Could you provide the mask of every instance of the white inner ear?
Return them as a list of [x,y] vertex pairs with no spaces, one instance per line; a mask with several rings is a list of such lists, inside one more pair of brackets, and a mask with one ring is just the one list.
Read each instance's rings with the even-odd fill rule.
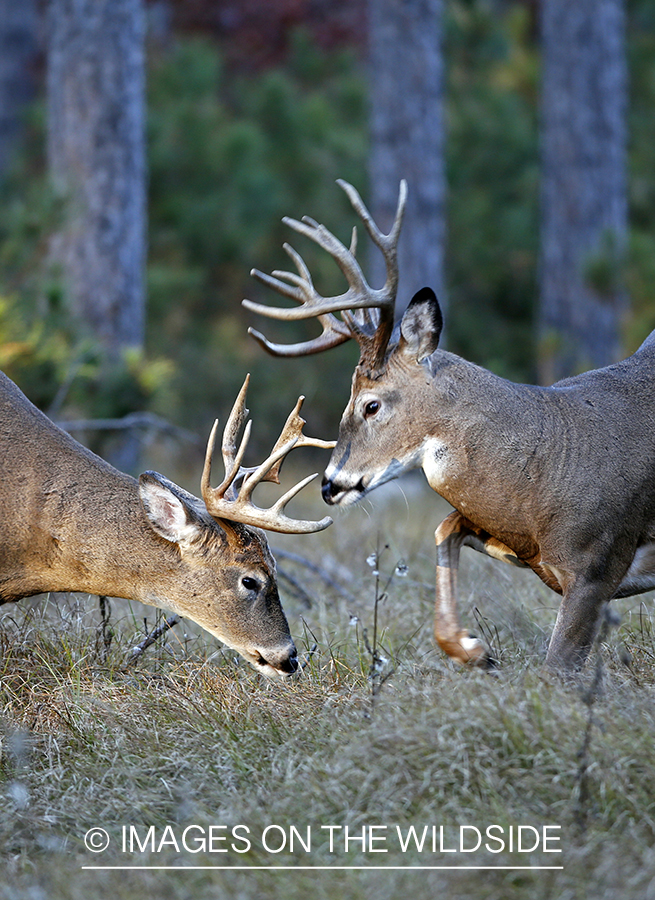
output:
[[438,347],[439,331],[435,329],[434,307],[426,302],[410,304],[401,321],[400,329],[404,344],[404,352],[410,356],[421,362],[430,355]]
[[200,531],[199,525],[190,520],[184,503],[174,494],[162,485],[155,483],[150,482],[140,484],[139,490],[144,509],[152,527],[159,535],[171,542],[178,543],[187,542],[193,539]]
[[432,324],[431,316],[424,308],[412,309],[407,312],[401,322],[401,334],[405,341],[408,354],[416,358],[419,362],[432,352],[430,328]]

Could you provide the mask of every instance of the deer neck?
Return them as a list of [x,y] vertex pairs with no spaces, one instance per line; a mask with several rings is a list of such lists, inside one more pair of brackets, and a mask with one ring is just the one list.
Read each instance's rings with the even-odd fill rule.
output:
[[[143,515],[136,480],[119,472],[39,416],[40,433],[23,429],[4,450],[6,472],[17,472],[15,489],[30,500],[23,506],[13,502],[9,492],[0,503],[0,513],[15,524],[0,546],[3,563],[0,578],[0,603],[50,591],[78,591],[138,599],[142,584],[171,569],[175,549],[153,533]],[[29,469],[20,462],[31,459]]]
[[421,466],[431,487],[462,512],[478,519],[484,518],[484,508],[498,507],[498,501],[504,496],[509,504],[537,467],[544,430],[544,406],[540,388],[513,383],[445,351],[436,351],[425,364],[426,378],[420,392],[420,405],[423,411],[425,439],[420,452]]
[[[81,485],[78,493],[67,484],[61,492],[57,486],[52,486],[45,500],[43,519],[51,549],[52,575],[57,575],[58,585],[49,589],[87,592],[91,594],[102,593],[129,599],[146,599],[147,591],[158,600],[157,585],[160,579],[174,568],[176,549],[153,532],[146,521],[139,499],[137,481],[116,471],[108,470],[101,479],[94,472],[93,493],[89,493],[88,486]],[[59,526],[56,511],[65,506],[70,513],[64,526]],[[97,498],[96,517],[89,513],[89,495]]]

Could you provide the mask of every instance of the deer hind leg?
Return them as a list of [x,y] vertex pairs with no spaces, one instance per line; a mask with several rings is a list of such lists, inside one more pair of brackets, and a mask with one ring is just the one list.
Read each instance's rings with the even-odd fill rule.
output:
[[574,673],[581,668],[586,660],[599,628],[602,613],[607,603],[614,595],[616,584],[608,586],[606,582],[579,577],[566,590],[559,608],[556,621],[547,652],[546,666],[564,673]]
[[643,543],[636,551],[627,572],[620,578],[620,558],[609,563],[601,579],[596,571],[595,577],[578,576],[566,589],[558,613],[546,658],[547,666],[564,671],[575,671],[582,667],[588,655],[598,631],[607,602],[613,599],[632,596],[655,588],[655,543]]
[[468,546],[494,558],[524,566],[512,550],[475,525],[455,510],[440,524],[435,533],[437,554],[436,577],[435,639],[447,655],[462,664],[490,666],[494,663],[483,643],[460,626],[457,608],[457,585],[459,558],[461,546]]

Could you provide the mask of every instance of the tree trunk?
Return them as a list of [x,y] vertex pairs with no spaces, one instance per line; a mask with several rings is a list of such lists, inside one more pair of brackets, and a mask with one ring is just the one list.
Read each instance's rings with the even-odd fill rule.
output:
[[588,368],[606,365],[621,357],[621,326],[627,303],[621,272],[627,234],[626,143],[627,76],[623,0],[542,0],[541,11],[543,58],[542,95],[542,215],[539,329],[539,376],[544,384]]
[[[443,266],[445,235],[444,125],[443,120],[442,0],[368,0],[371,108],[370,127],[370,198],[372,214],[382,229],[388,230],[396,210],[399,181],[407,179],[409,192],[404,224],[399,245],[399,284],[397,314],[401,312],[418,289],[430,285],[443,300]],[[373,284],[378,286],[385,280],[382,261],[377,253],[371,260]]]
[[36,0],[0,0],[0,179],[4,176],[11,163],[18,144],[25,109],[34,96],[34,67],[37,50],[38,21]]
[[67,200],[67,224],[53,243],[53,258],[60,265],[72,312],[114,356],[127,346],[138,346],[143,342],[144,318],[145,214],[144,61],[145,18],[142,0],[50,0],[48,26],[49,43],[47,89],[48,158],[54,184]]

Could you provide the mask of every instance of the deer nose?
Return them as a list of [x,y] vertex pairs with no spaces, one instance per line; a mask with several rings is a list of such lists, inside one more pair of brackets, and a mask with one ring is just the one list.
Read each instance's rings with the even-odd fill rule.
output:
[[299,667],[296,648],[293,644],[290,650],[284,650],[279,652],[271,651],[265,658],[260,652],[258,661],[259,665],[264,667],[268,666],[280,673],[290,675],[297,671]]
[[297,671],[298,667],[298,661],[296,652],[295,651],[286,659],[281,661],[279,665],[279,670],[285,673],[290,675]]
[[333,503],[333,499],[341,490],[332,480],[327,478],[324,475],[322,482],[322,486],[321,491],[323,499],[326,503],[331,504]]

